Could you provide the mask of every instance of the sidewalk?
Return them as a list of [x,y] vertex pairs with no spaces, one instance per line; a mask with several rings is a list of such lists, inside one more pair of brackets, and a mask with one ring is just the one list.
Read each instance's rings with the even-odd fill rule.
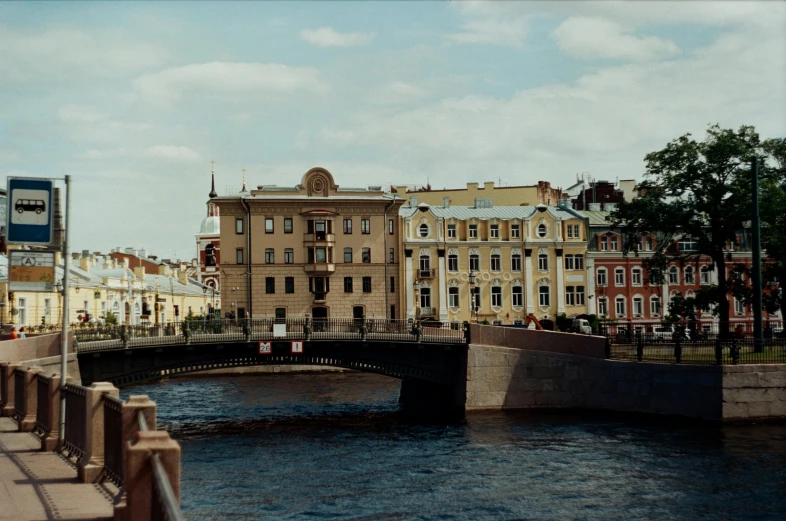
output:
[[77,483],[76,468],[68,461],[56,453],[40,451],[40,441],[30,433],[19,433],[13,419],[2,417],[0,421],[0,521],[57,520],[87,521],[92,520],[112,520],[113,514],[111,491],[102,485]]

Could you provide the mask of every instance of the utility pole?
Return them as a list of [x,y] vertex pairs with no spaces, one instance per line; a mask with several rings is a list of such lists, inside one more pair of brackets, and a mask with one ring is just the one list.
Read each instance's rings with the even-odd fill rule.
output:
[[58,441],[58,449],[62,449],[65,441],[66,405],[66,395],[65,388],[68,379],[67,362],[69,341],[68,337],[69,329],[69,305],[70,257],[69,244],[70,222],[70,175],[65,175],[66,197],[65,229],[63,235],[62,254],[63,252],[63,270],[62,323],[61,363],[60,374],[60,411]]
[[754,157],[751,161],[751,175],[753,202],[752,229],[753,233],[753,242],[752,246],[753,254],[752,278],[753,300],[752,304],[754,320],[754,352],[763,352],[764,348],[763,337],[762,310],[763,306],[762,287],[761,248],[760,232],[758,166],[758,158]]

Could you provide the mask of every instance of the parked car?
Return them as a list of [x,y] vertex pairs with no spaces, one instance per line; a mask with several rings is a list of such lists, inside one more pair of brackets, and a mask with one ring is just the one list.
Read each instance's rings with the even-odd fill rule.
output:
[[662,326],[658,326],[654,327],[652,333],[649,334],[652,339],[656,341],[662,341],[669,342],[673,341],[675,332],[678,332],[679,336],[682,340],[689,340],[689,338],[681,328],[669,325]]
[[592,329],[587,319],[573,319],[572,323],[568,331],[578,333],[590,335],[592,334]]

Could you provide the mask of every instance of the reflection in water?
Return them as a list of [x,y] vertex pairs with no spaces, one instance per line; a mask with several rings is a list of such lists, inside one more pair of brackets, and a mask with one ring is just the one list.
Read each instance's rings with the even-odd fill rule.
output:
[[531,412],[471,414],[462,425],[411,425],[397,415],[399,381],[373,375],[349,373],[177,380],[125,389],[122,395],[147,394],[158,403],[159,422],[182,444],[182,506],[189,520],[238,519],[522,519],[655,519],[672,520],[786,519],[786,427],[781,425],[720,426],[643,417],[627,418],[591,413],[535,413]]

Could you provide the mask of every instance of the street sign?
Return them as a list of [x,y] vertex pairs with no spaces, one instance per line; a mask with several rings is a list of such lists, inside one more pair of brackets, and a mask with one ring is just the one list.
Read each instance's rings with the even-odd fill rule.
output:
[[55,279],[54,251],[10,250],[9,255],[9,291],[52,292]]
[[291,342],[291,353],[294,354],[302,354],[303,352],[303,341],[299,340],[296,340]]
[[8,197],[6,219],[6,242],[10,244],[27,244],[50,245],[53,240],[53,181],[49,179],[31,178],[20,178],[8,177]]
[[272,354],[272,343],[270,342],[259,342],[259,354]]

